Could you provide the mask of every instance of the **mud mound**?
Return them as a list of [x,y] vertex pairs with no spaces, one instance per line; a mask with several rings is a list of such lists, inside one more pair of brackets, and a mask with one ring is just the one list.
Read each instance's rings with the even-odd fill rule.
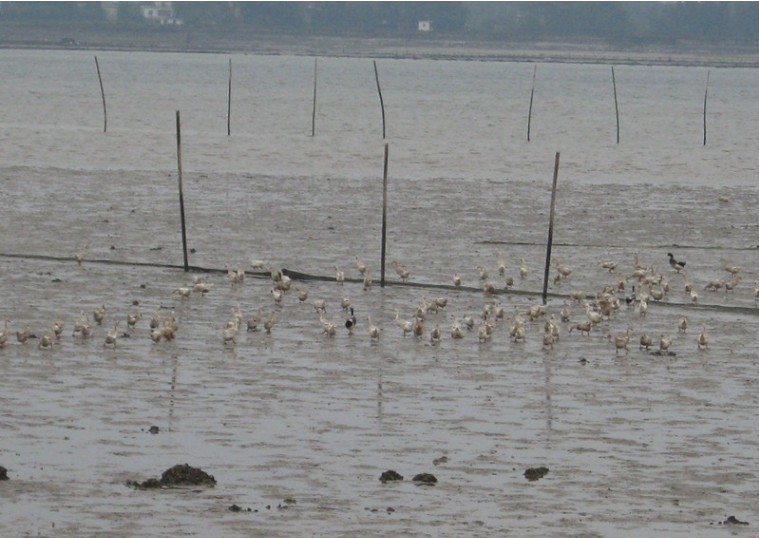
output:
[[393,470],[389,470],[382,473],[379,480],[384,483],[392,481],[400,481],[405,478],[397,472]]
[[525,478],[530,481],[536,481],[542,478],[548,474],[549,468],[543,466],[536,468],[531,468],[527,469],[524,473]]
[[160,480],[152,478],[140,483],[133,481],[126,482],[128,486],[145,489],[191,485],[196,485],[214,487],[216,483],[215,478],[204,471],[200,469],[191,467],[187,464],[179,464],[163,472]]
[[412,480],[414,482],[420,484],[433,485],[437,483],[437,478],[433,475],[429,473],[421,473],[414,476]]

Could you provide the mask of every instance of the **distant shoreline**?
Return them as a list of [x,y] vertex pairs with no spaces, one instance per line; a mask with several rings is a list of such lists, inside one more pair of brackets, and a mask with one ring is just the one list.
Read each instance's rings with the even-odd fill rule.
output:
[[670,66],[759,68],[759,45],[686,43],[614,46],[598,41],[553,42],[547,41],[514,42],[460,40],[417,35],[407,38],[382,38],[284,35],[280,34],[253,34],[247,30],[213,31],[182,26],[176,27],[116,26],[105,23],[93,23],[85,25],[10,23],[0,23],[0,48],[7,49],[126,51],[313,56],[336,57],[518,62]]

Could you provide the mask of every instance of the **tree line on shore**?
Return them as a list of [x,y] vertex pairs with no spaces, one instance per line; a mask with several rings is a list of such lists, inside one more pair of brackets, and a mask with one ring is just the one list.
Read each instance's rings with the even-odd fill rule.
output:
[[[759,38],[759,3],[752,2],[279,2],[174,2],[153,4],[168,4],[174,18],[187,27],[239,30],[246,29],[257,32],[364,37],[403,37],[419,34],[419,21],[430,21],[430,31],[425,35],[450,38],[507,40],[526,39],[597,39],[623,43],[651,42],[670,43],[680,40],[721,41],[751,41]],[[0,2],[0,22],[57,22],[70,24],[100,22],[105,25],[147,25],[160,23],[143,16],[140,2],[14,2]]]

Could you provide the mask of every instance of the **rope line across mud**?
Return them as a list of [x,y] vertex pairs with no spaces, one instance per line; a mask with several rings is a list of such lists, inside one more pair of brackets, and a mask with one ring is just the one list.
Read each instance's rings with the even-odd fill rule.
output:
[[[753,251],[759,249],[759,245],[754,245],[746,247],[730,247],[699,245],[682,245],[677,243],[668,245],[638,245],[638,249],[671,249],[676,248],[686,250],[713,250],[736,251]],[[531,242],[490,240],[477,241],[477,244],[488,245],[525,246],[544,247],[545,243]],[[628,248],[620,245],[602,245],[575,243],[560,243],[554,242],[552,246],[559,247],[586,248],[617,249],[622,250]]]
[[[648,306],[671,308],[686,310],[707,310],[757,316],[759,312],[759,308],[753,307],[722,305],[697,303],[673,303],[658,301],[652,301]],[[385,286],[414,288],[418,289],[482,293],[482,289],[470,286],[459,286],[421,282],[393,281],[385,281]],[[142,262],[96,259],[87,259],[86,264],[99,264],[115,266],[127,266],[150,267],[164,269],[173,269],[184,272],[184,266],[151,262]],[[0,258],[35,260],[62,262],[76,262],[74,257],[60,257],[45,255],[0,253]],[[335,280],[334,276],[317,275],[281,268],[282,273],[293,280],[331,282]],[[535,296],[540,296],[542,292],[529,290],[519,290],[502,288],[494,290],[492,295]],[[198,266],[188,266],[188,272],[211,274],[226,274],[228,269],[202,267]],[[266,279],[270,278],[270,271],[251,271],[245,273],[255,278]],[[548,292],[547,296],[556,299],[569,299],[571,295],[552,292]],[[345,277],[344,282],[362,284],[363,280],[349,277]],[[588,295],[585,299],[593,299],[593,295]]]

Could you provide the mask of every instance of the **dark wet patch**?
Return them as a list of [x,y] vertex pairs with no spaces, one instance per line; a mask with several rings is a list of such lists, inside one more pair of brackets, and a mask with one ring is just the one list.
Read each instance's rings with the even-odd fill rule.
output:
[[542,466],[535,468],[528,468],[524,473],[525,478],[530,481],[536,481],[546,476],[549,472],[549,468]]
[[277,508],[281,510],[290,508],[292,506],[296,504],[298,502],[293,498],[289,497],[285,499],[284,499],[282,503],[278,504]]
[[449,461],[447,456],[443,456],[433,460],[433,465],[437,466],[441,464],[446,463]]
[[382,473],[379,480],[384,483],[392,481],[400,481],[405,478],[394,470],[389,470]]
[[732,516],[727,517],[725,521],[724,522],[720,522],[720,524],[729,525],[749,525],[749,523],[747,522],[738,520],[734,515],[730,515]]
[[171,487],[190,485],[199,485],[203,486],[214,487],[216,483],[215,477],[198,468],[194,468],[186,464],[180,464],[164,471],[160,479],[151,478],[141,483],[134,481],[128,481],[127,486],[143,489],[147,489]]
[[651,355],[658,356],[675,357],[677,353],[670,351],[658,350],[650,353]]
[[0,481],[9,480],[9,478],[7,474],[7,470],[5,467],[1,466],[0,467]]
[[420,473],[413,477],[412,481],[419,484],[432,485],[436,484],[438,480],[435,476],[429,473]]
[[228,507],[228,511],[233,512],[252,512],[254,511],[250,508],[243,508],[236,504],[234,504]]
[[155,435],[159,433],[160,432],[160,428],[157,426],[154,425],[150,427],[148,431],[152,434]]

